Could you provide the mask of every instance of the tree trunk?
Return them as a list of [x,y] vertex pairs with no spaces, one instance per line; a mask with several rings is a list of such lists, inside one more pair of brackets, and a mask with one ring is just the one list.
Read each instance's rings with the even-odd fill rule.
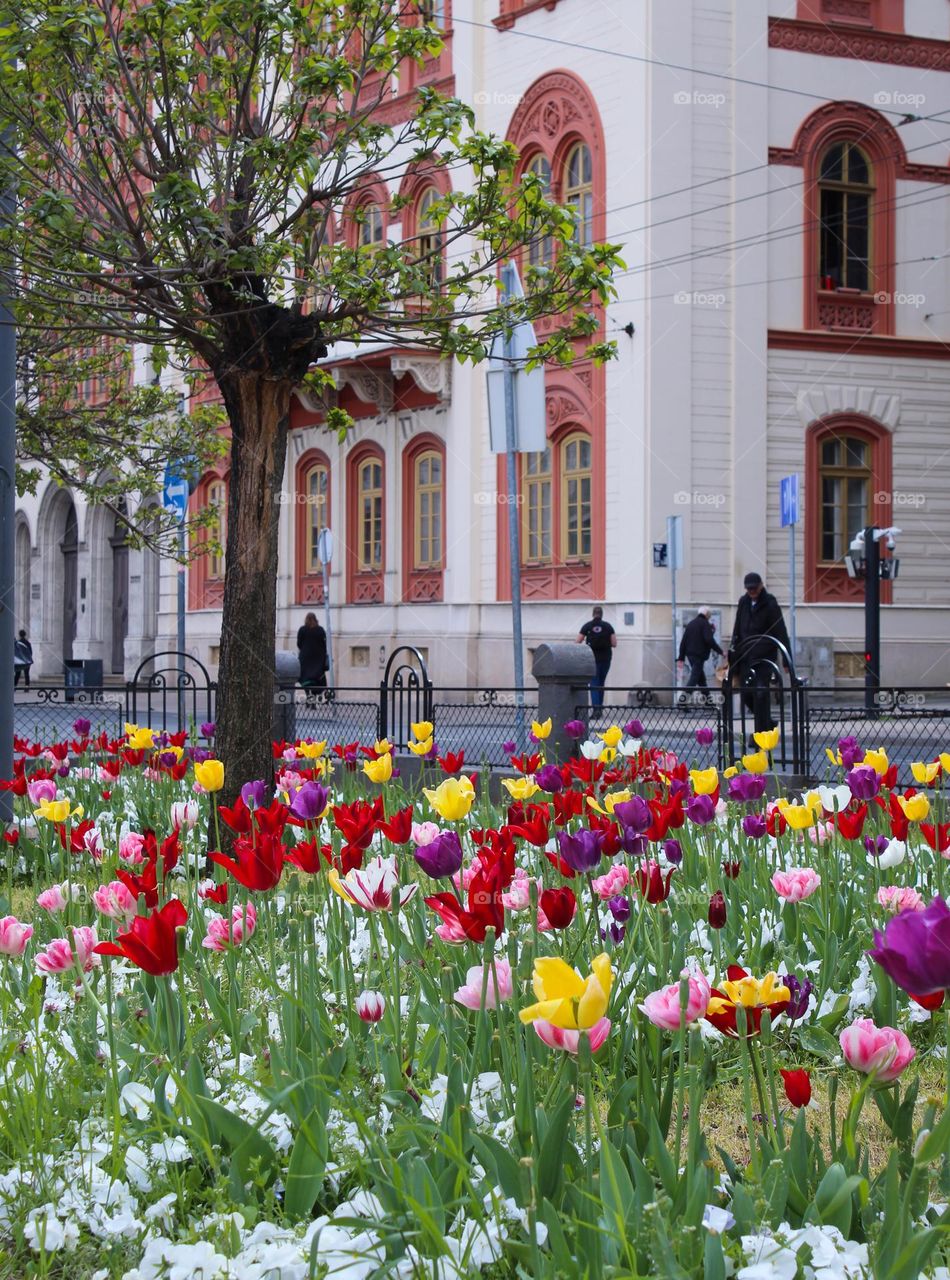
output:
[[216,749],[226,768],[222,799],[231,804],[245,782],[259,778],[270,782],[273,775],[272,741],[275,682],[276,595],[280,504],[293,382],[269,379],[259,373],[230,372],[217,378],[225,401],[232,433],[224,593],[219,666]]

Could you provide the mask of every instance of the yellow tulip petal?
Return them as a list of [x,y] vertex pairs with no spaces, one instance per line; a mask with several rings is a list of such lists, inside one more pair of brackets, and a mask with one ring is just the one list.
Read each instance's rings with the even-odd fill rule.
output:
[[602,986],[596,975],[592,974],[587,981],[584,994],[578,1003],[576,1018],[578,1027],[583,1028],[591,1027],[605,1014],[608,1003],[608,994]]
[[543,722],[532,721],[531,727],[531,731],[535,738],[542,741],[546,739],[550,734],[552,729],[552,721],[550,717]]
[[570,998],[580,997],[585,989],[585,981],[577,972],[560,957],[539,957],[534,962],[533,988],[539,999]]
[[760,751],[742,756],[742,763],[747,772],[755,774],[761,774],[766,772],[768,768],[768,756],[765,750]]
[[433,737],[434,729],[432,722],[424,721],[414,723],[410,726],[412,734],[416,739],[421,741]]
[[779,739],[779,729],[775,728],[770,730],[757,732],[753,734],[754,742],[764,751],[772,751],[777,746]]
[[541,1001],[520,1011],[519,1016],[522,1022],[526,1023],[541,1019],[551,1022],[553,1025],[567,1029],[576,1029],[576,1022],[573,1009],[573,1001],[569,999],[551,999]]
[[337,869],[331,867],[328,872],[328,881],[332,889],[342,898],[351,905],[355,905],[355,901],[347,890],[343,882]]
[[610,957],[606,952],[602,952],[592,960],[592,970],[606,994],[609,996],[612,987],[613,979],[612,967]]

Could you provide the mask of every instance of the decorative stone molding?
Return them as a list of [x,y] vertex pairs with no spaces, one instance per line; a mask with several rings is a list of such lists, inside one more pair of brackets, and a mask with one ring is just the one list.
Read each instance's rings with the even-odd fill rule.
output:
[[507,30],[513,27],[518,18],[542,9],[552,12],[560,0],[501,0],[501,12],[493,21],[494,25],[501,30]]
[[333,367],[330,373],[338,392],[343,385],[349,385],[357,398],[365,403],[374,404],[382,414],[390,413],[393,406],[393,380],[390,371],[363,368],[350,364]]
[[901,399],[898,394],[868,385],[825,383],[799,392],[796,397],[796,407],[803,427],[807,428],[817,421],[822,421],[839,414],[856,414],[872,420],[892,433],[896,430],[900,419]]
[[769,19],[769,47],[831,57],[856,59],[867,63],[890,64],[932,70],[950,71],[950,42],[887,32],[840,28],[819,23],[774,17]]
[[451,362],[441,357],[428,357],[414,354],[410,355],[392,356],[390,366],[393,379],[406,374],[411,376],[421,390],[437,396],[440,402],[446,402],[450,399],[451,383]]

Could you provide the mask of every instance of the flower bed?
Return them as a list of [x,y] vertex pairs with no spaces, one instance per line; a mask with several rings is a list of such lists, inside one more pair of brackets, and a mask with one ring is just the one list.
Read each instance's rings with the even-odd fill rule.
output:
[[0,933],[0,1274],[139,1279],[303,1280],[307,1277],[623,1277],[948,1276],[950,1116],[946,1091],[950,914],[944,902],[949,832],[942,781],[950,756],[913,766],[917,786],[899,793],[886,754],[844,739],[830,754],[827,782],[810,794],[767,800],[773,733],[734,770],[697,769],[639,737],[636,722],[597,733],[563,768],[543,759],[550,724],[533,725],[531,755],[513,756],[504,807],[478,794],[460,756],[437,756],[425,723],[406,746],[427,762],[418,793],[403,782],[392,745],[302,743],[275,748],[275,781],[247,783],[231,807],[218,802],[224,780],[209,724],[195,742],[129,726],[121,740],[91,739],[82,720],[68,743],[17,743],[13,822],[5,834]]

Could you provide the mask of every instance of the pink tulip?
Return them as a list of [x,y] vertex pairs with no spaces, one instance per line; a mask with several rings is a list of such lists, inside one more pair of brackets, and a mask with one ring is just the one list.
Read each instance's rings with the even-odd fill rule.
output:
[[27,794],[31,803],[35,807],[39,807],[43,800],[53,801],[57,794],[57,784],[51,779],[39,779],[27,783]]
[[378,1023],[385,1015],[386,1003],[384,996],[380,992],[364,990],[356,999],[356,1010],[361,1020],[368,1023]]
[[[578,1051],[581,1031],[561,1028],[543,1019],[537,1019],[533,1023],[536,1033],[543,1042],[550,1047],[576,1055]],[[610,1019],[603,1017],[584,1033],[589,1037],[591,1053],[596,1053],[605,1042],[611,1027]]]
[[35,966],[39,972],[47,974],[60,974],[77,967],[87,972],[101,963],[101,958],[93,952],[98,943],[98,937],[94,928],[86,926],[73,928],[73,946],[65,939],[55,939],[35,956]]
[[[499,1002],[510,999],[513,994],[513,986],[511,968],[508,959],[500,958],[494,962],[494,974],[489,964],[488,971],[484,1008],[492,1010],[496,1009]],[[477,965],[468,969],[465,984],[455,992],[454,1000],[468,1009],[478,1010],[482,1009],[482,992],[485,981],[485,966]]]
[[[679,1030],[681,1023],[680,984],[676,983],[650,993],[639,1007],[656,1027],[669,1031]],[[683,977],[688,977],[689,989],[684,1019],[687,1024],[696,1021],[705,1014],[709,1004],[711,990],[709,982],[702,973],[696,975],[684,973]]]
[[835,830],[834,823],[818,821],[815,826],[807,830],[807,835],[810,841],[815,844],[822,844],[833,838]]
[[418,824],[414,822],[411,827],[411,838],[416,847],[422,847],[431,843],[441,835],[441,830],[435,822],[426,821]]
[[468,937],[461,925],[454,921],[446,921],[436,927],[435,932],[441,941],[453,944],[460,944],[468,941]]
[[11,957],[18,957],[23,955],[27,944],[34,931],[32,925],[19,922],[13,915],[0,918],[0,954]]
[[895,914],[905,910],[922,911],[926,908],[922,895],[912,888],[904,886],[882,886],[877,890],[877,902],[889,912]]
[[127,886],[120,881],[114,881],[97,889],[92,895],[92,900],[97,909],[104,915],[112,919],[128,922],[137,914],[137,901]]
[[38,905],[51,914],[55,914],[64,910],[69,900],[76,901],[81,897],[82,891],[81,886],[74,884],[68,887],[66,883],[54,885],[39,894],[36,900]]
[[171,822],[173,829],[193,830],[198,820],[199,814],[199,806],[194,800],[174,802],[171,807]]
[[505,909],[516,912],[526,910],[530,905],[530,891],[531,879],[526,871],[520,867],[515,870],[514,877],[507,893],[502,894],[502,904]]
[[121,838],[119,846],[119,857],[122,861],[132,864],[137,864],[143,861],[142,851],[144,844],[144,836],[139,833],[130,831]]
[[891,1027],[876,1027],[871,1019],[861,1018],[843,1030],[838,1039],[846,1061],[854,1069],[865,1074],[875,1073],[878,1083],[889,1083],[896,1080],[913,1059],[916,1052],[903,1032]]
[[776,871],[771,878],[771,882],[779,897],[790,902],[799,902],[811,896],[817,889],[821,882],[821,878],[812,868],[793,868],[785,872]]
[[94,827],[84,833],[83,840],[83,844],[86,850],[95,861],[101,861],[104,851],[102,835],[98,828]]
[[248,901],[246,908],[239,903],[233,907],[230,922],[224,917],[216,915],[209,921],[206,935],[202,942],[203,947],[220,952],[224,951],[230,946],[239,946],[252,936],[256,928],[256,910],[253,904]]
[[606,901],[617,894],[622,893],[629,885],[631,881],[629,870],[623,862],[613,866],[602,876],[592,880],[591,885],[593,890],[601,900]]
[[479,864],[477,861],[466,867],[463,866],[460,871],[451,877],[452,881],[457,893],[461,894],[466,892],[479,869]]

